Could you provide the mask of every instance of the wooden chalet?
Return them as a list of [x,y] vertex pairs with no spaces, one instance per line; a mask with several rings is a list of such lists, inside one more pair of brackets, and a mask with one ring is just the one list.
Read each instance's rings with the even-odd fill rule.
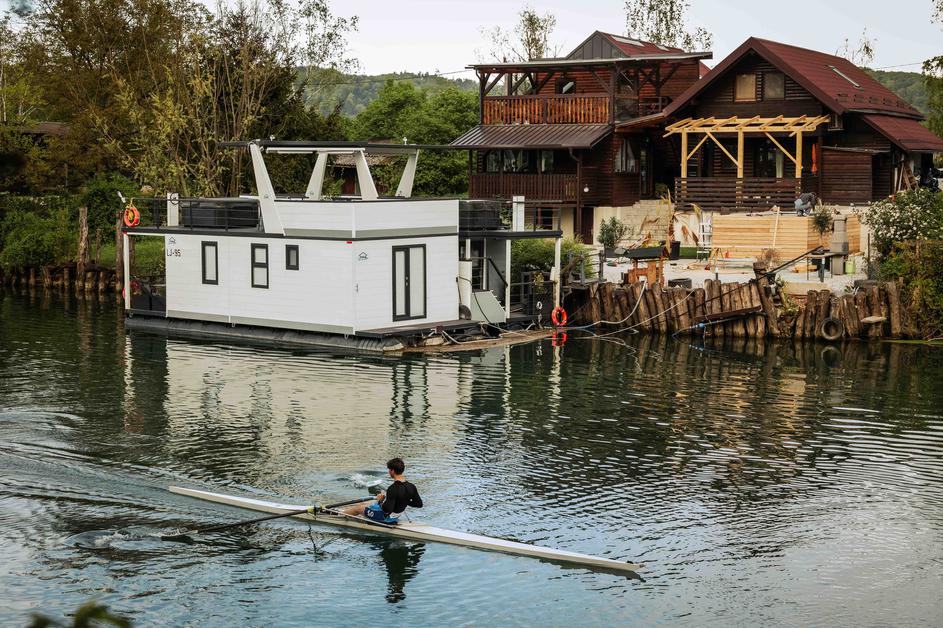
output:
[[634,142],[655,141],[656,136],[670,142],[675,161],[674,194],[680,208],[696,204],[702,209],[722,212],[767,209],[775,205],[789,209],[800,192],[813,192],[826,203],[841,205],[865,203],[915,185],[919,175],[932,165],[932,153],[943,151],[943,141],[921,124],[923,114],[846,59],[816,51],[751,37],[705,76],[655,115],[616,123],[616,137],[639,138]]
[[596,31],[565,57],[514,63],[491,63],[468,66],[476,71],[480,84],[480,124],[453,142],[452,146],[469,149],[470,198],[510,200],[513,196],[525,196],[529,220],[543,227],[581,234],[585,242],[592,242],[596,207],[631,206],[640,199],[654,197],[656,181],[670,181],[674,172],[661,172],[658,165],[675,163],[658,155],[670,143],[658,134],[615,134],[618,124],[659,115],[699,79],[711,52],[690,52]]

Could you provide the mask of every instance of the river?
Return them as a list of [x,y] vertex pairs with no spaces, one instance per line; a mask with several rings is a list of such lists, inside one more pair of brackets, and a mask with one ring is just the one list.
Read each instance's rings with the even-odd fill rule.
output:
[[[940,625],[943,617],[943,350],[893,344],[813,345],[746,342],[708,345],[697,339],[573,335],[562,349],[545,342],[466,353],[380,357],[221,344],[125,332],[113,302],[0,291],[0,617],[2,625],[24,625],[33,611],[59,618],[92,598],[141,625],[507,625]],[[361,496],[384,481],[386,459],[402,455],[427,505],[410,516],[442,526],[646,564],[637,578],[451,546],[413,543],[282,520],[205,536],[193,545],[159,541],[155,534],[240,520],[251,514],[170,494],[170,483],[298,500],[337,500]]]

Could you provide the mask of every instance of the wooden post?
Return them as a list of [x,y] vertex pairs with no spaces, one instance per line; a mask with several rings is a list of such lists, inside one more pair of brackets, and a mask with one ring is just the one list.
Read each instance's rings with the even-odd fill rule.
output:
[[796,178],[801,180],[802,172],[802,162],[803,134],[800,130],[796,135],[796,148],[795,171]]
[[688,133],[686,129],[681,131],[681,176],[682,180],[687,179],[688,173]]
[[819,291],[817,303],[816,322],[816,327],[814,330],[815,338],[824,339],[822,332],[822,324],[829,316],[831,296],[831,291],[826,289]]
[[120,296],[124,286],[124,242],[122,228],[122,219],[119,213],[116,223],[115,241],[116,245],[115,270],[115,281],[114,290]]
[[737,177],[742,180],[744,177],[744,133],[742,130],[737,132]]
[[890,332],[891,336],[895,338],[900,337],[902,331],[902,327],[900,303],[899,292],[897,282],[887,282],[886,286],[889,314]]

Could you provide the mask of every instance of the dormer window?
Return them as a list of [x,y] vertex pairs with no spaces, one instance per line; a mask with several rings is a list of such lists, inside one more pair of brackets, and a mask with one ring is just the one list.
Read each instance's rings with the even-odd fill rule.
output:
[[781,100],[785,98],[785,77],[783,73],[777,72],[768,72],[763,74],[763,100]]
[[576,83],[574,79],[565,76],[560,78],[556,81],[555,88],[556,94],[571,94],[575,92]]
[[735,102],[752,102],[756,101],[756,73],[749,74],[740,74],[736,76],[735,93]]

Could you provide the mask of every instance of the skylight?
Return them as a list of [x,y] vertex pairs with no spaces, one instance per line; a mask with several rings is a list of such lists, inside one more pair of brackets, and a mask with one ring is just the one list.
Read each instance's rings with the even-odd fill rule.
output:
[[639,47],[643,47],[643,45],[640,41],[632,39],[622,37],[618,36],[612,36],[615,40],[621,42],[619,43],[624,43],[632,45]]
[[832,65],[828,66],[837,74],[843,78],[856,88],[859,89],[861,88],[861,85],[839,70],[839,69]]

